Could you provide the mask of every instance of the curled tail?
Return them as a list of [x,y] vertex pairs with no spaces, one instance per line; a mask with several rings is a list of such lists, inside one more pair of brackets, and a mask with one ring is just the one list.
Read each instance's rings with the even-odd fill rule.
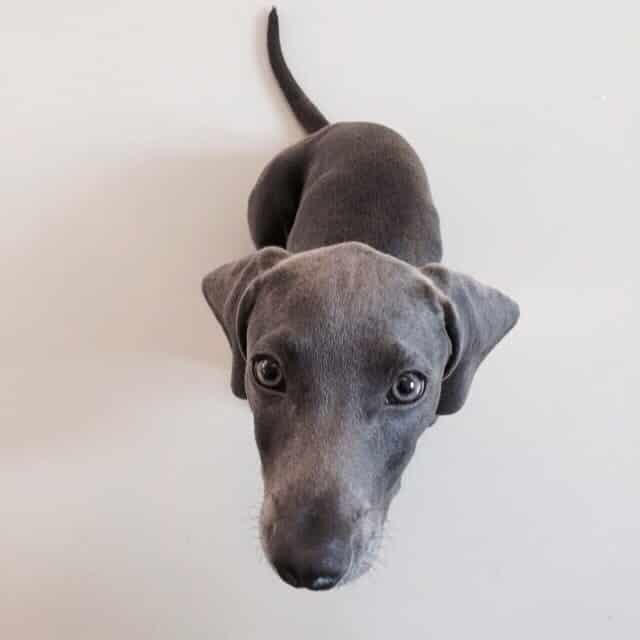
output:
[[269,15],[267,37],[267,43],[269,59],[273,72],[284,95],[298,121],[308,133],[312,133],[329,124],[327,120],[317,108],[309,99],[294,78],[284,59],[279,38],[279,25],[277,12],[274,6]]

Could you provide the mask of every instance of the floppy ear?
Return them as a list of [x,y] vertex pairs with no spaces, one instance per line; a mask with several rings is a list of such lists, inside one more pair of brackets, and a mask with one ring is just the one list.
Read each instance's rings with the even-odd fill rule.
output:
[[437,413],[442,415],[454,413],[460,409],[465,401],[474,375],[478,367],[487,355],[517,322],[519,315],[518,305],[508,297],[497,290],[482,284],[470,277],[450,270],[438,264],[430,264],[421,269],[422,273],[427,276],[445,296],[441,301],[444,310],[446,329],[452,344],[452,353],[446,368]]
[[246,361],[246,333],[248,317],[252,306],[251,295],[246,295],[256,288],[251,286],[257,278],[289,255],[287,251],[278,247],[266,247],[249,256],[234,262],[223,265],[206,276],[202,282],[202,291],[215,316],[225,332],[232,351],[232,363],[231,386],[233,392],[238,398],[246,399],[244,380]]

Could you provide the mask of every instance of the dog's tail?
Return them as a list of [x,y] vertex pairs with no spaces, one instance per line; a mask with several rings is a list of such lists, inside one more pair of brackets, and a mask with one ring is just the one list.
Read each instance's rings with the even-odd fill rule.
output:
[[306,95],[294,78],[284,59],[280,43],[278,15],[275,7],[273,7],[268,18],[267,44],[269,59],[273,72],[284,95],[298,121],[308,133],[312,133],[328,125],[328,121]]

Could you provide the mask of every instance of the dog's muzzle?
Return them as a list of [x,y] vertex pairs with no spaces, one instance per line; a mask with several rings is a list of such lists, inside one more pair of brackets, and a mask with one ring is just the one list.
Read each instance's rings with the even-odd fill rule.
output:
[[338,501],[325,499],[305,500],[292,500],[287,507],[276,507],[275,501],[267,499],[263,508],[262,521],[262,539],[265,551],[277,573],[285,582],[294,587],[315,590],[327,590],[347,579],[354,562],[357,549],[361,547],[363,516],[368,509],[349,509],[347,513],[337,507]]

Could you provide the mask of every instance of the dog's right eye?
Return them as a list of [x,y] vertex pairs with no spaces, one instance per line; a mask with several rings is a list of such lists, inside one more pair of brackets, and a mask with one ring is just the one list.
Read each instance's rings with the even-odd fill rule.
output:
[[282,391],[284,390],[284,377],[279,363],[273,358],[266,356],[260,356],[255,359],[253,363],[253,373],[256,380],[261,386],[271,389]]

